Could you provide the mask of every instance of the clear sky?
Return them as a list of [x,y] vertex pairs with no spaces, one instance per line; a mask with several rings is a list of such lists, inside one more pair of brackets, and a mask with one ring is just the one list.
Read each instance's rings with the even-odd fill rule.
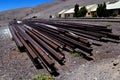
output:
[[0,0],[0,11],[3,11],[17,8],[28,7],[36,6],[40,4],[42,4],[53,1],[55,0]]

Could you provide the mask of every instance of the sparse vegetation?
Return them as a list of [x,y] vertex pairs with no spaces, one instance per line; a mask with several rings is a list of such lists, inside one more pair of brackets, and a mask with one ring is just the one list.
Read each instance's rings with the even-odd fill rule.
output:
[[78,14],[77,12],[78,17],[85,17],[87,12],[87,10],[85,6],[83,6],[78,12]]
[[42,74],[41,75],[37,75],[35,78],[35,80],[53,80],[54,77],[50,75]]
[[113,26],[111,24],[107,24],[104,26],[108,27]]
[[109,14],[106,8],[106,3],[102,4],[98,4],[97,10],[96,13],[97,11],[97,16],[100,17],[109,17]]
[[74,17],[78,17],[79,6],[80,5],[76,4],[74,10]]
[[114,13],[110,16],[115,17],[118,15]]
[[76,57],[80,57],[83,58],[83,55],[77,52],[72,52],[72,54],[71,52],[72,56]]

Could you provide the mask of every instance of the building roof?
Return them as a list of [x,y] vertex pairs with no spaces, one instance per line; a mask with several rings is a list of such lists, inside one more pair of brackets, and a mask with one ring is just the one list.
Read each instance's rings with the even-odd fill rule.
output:
[[[86,6],[86,7],[89,13],[91,11],[94,6],[96,6],[96,4],[94,4],[90,5]],[[69,13],[74,13],[74,8],[72,8],[63,12],[66,14]],[[80,6],[79,9],[81,8]],[[59,11],[59,13],[60,13],[60,12]]]
[[[113,2],[107,2],[106,4],[106,8],[107,10],[116,9],[120,9],[120,0],[119,1]],[[96,6],[95,6],[90,10],[92,11],[96,11],[97,7],[97,3]]]
[[74,13],[74,8],[72,8],[64,12],[65,14],[70,13]]
[[89,12],[95,8],[96,8],[97,5],[95,4],[90,5],[86,6],[86,7],[88,11]]
[[113,9],[120,9],[120,0],[118,1],[117,2],[108,4],[107,7],[108,10]]
[[[67,13],[74,13],[74,8],[72,8],[66,11],[64,12]],[[92,6],[95,6],[93,5],[89,5],[85,7],[89,10]],[[79,9],[81,8],[80,6]]]
[[91,9],[91,11],[96,11],[98,5],[96,3]]
[[62,14],[66,11],[68,10],[63,10],[61,11],[57,14]]
[[[113,9],[120,9],[120,0],[119,1],[113,2],[108,2],[106,3],[106,7],[108,10]],[[98,5],[97,4],[93,4],[91,5],[87,5],[86,7],[88,11],[88,12],[95,11],[96,11]],[[68,10],[62,10],[62,11],[57,14],[59,14],[66,13],[64,14],[70,13],[74,13],[74,8],[72,8]],[[79,9],[81,8],[80,6]]]

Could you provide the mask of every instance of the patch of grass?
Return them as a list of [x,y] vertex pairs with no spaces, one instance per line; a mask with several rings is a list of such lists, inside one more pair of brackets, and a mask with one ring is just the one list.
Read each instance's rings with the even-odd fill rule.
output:
[[72,54],[71,52],[72,56],[76,57],[80,57],[83,58],[83,55],[77,52],[72,52]]
[[50,75],[42,74],[41,75],[37,75],[35,78],[35,80],[53,80],[54,77]]
[[108,27],[113,26],[111,24],[107,24],[104,26]]

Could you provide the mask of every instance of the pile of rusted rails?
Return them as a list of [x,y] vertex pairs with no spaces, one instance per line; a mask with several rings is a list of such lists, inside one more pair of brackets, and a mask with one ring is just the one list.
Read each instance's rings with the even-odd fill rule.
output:
[[[65,44],[61,42],[60,41],[53,38],[49,36],[49,37],[43,34],[45,32],[41,31],[41,32],[32,28],[32,29],[37,36],[40,37],[42,36],[43,37],[47,40],[51,41],[53,43],[58,46],[58,48],[56,47],[57,48],[54,47],[56,51],[60,51],[60,49],[65,48]],[[29,27],[35,26],[31,24],[27,24],[31,26]],[[51,46],[51,44],[47,42],[47,44],[50,44]],[[43,38],[42,37],[42,39],[43,39]],[[53,46],[52,45],[52,47],[53,47]]]
[[118,35],[114,35],[112,32],[112,29],[108,29],[108,28],[104,26],[90,25],[86,24],[76,23],[70,22],[72,23],[66,22],[45,20],[43,19],[37,20],[32,19],[34,20],[24,20],[22,24],[18,24],[13,22],[10,23],[10,30],[16,43],[18,47],[19,48],[26,51],[28,55],[36,67],[42,67],[52,74],[57,73],[57,66],[60,65],[58,64],[63,65],[65,61],[65,55],[63,52],[63,50],[68,51],[72,53],[77,52],[83,55],[84,58],[88,60],[92,60],[93,59],[89,56],[92,55],[92,46],[91,48],[92,43],[87,40],[90,39],[100,41],[108,41],[108,39],[114,40],[116,41],[117,39],[117,42],[120,38]]
[[88,40],[85,39],[77,36],[72,35],[69,33],[63,33],[65,32],[62,33],[60,29],[57,29],[48,27],[48,25],[42,24],[35,24],[28,21],[24,21],[25,24],[31,27],[36,30],[37,30],[44,35],[45,35],[58,43],[62,45],[63,45],[62,49],[65,50],[73,52],[78,52],[79,49],[79,53],[83,55],[84,57],[85,58],[89,60],[93,59],[91,58],[89,58],[88,55],[92,55],[91,51],[92,53],[92,50],[91,45]]
[[111,40],[112,38],[113,42],[115,40],[119,40],[120,38],[120,36],[118,35],[116,35],[112,33],[112,29],[109,28],[105,26],[93,25],[85,24],[70,22],[62,22],[45,20],[46,21],[42,20],[36,20],[32,22],[39,23],[43,23],[55,26],[61,28],[69,30],[78,35],[83,37],[97,40],[103,41],[107,40],[105,41],[109,41],[109,38]]
[[[84,24],[79,23],[65,22],[60,22],[62,23],[71,25],[76,26],[80,26],[79,30],[80,28],[81,30],[81,25],[82,27],[89,26],[89,29],[88,27],[83,29],[83,30],[93,32],[93,30],[96,34],[97,33],[101,34],[106,35],[107,38],[110,38],[118,40],[120,39],[119,35],[112,34],[112,29],[109,28],[105,26],[94,25]],[[94,27],[93,28],[93,26],[94,26]],[[105,37],[105,36],[104,35],[104,37]]]
[[[101,37],[105,35],[96,34],[97,33],[89,32],[87,31],[87,28],[89,30],[91,29],[91,30],[93,29],[96,30],[96,28],[95,27],[90,27],[90,26],[82,26],[82,25],[80,25],[78,26],[78,25],[76,26],[76,25],[71,25],[71,24],[69,25],[69,24],[64,24],[59,22],[51,22],[51,21],[38,21],[39,23],[42,22],[42,23],[46,23],[47,24],[62,28],[73,29],[72,31],[76,30],[77,27],[77,31],[81,32],[81,34],[89,34],[90,35]],[[85,31],[82,31],[82,30],[85,30]],[[97,29],[99,29],[99,27]],[[36,22],[37,23],[37,21]],[[109,30],[107,29],[107,30]],[[80,26],[80,27],[79,27]],[[96,34],[96,35],[95,34]]]
[[9,29],[13,37],[12,40],[13,38],[19,50],[22,51],[24,50],[24,46],[23,45],[19,39],[16,35],[13,29],[12,28],[12,24],[14,24],[14,22],[12,20],[9,24]]
[[[19,41],[24,47],[23,49],[26,51],[27,51],[27,53],[31,60],[37,68],[41,68],[42,67],[46,69],[46,70],[52,74],[56,75],[56,72],[58,75],[57,70],[55,63],[57,63],[64,64],[65,60],[65,56],[62,52],[58,52],[54,49],[52,48],[56,48],[57,50],[58,46],[51,42],[50,40],[46,39],[39,35],[37,34],[36,36],[36,33],[39,33],[36,31],[31,29],[24,26],[20,24],[18,24],[10,23],[9,28],[10,28],[12,32],[11,32],[15,41],[16,41],[16,38],[13,36],[15,35]],[[17,45],[19,46],[18,43]],[[14,31],[14,35],[13,33]],[[50,44],[47,44],[48,43]]]
[[[39,28],[44,28],[45,30],[48,30],[48,33],[50,31],[52,33],[52,32],[57,34],[60,34],[61,32],[63,32],[63,35],[65,31],[64,30],[62,31],[60,30],[60,28],[59,29],[52,29],[52,28],[46,27],[47,25],[44,25],[44,24],[31,24],[31,23],[28,23],[29,26],[32,26],[35,27],[35,26],[41,26]],[[80,40],[81,42],[85,43],[90,46],[89,42],[85,39],[84,38],[81,38],[76,36],[70,35],[70,33],[66,33],[69,36],[74,38]],[[55,34],[52,34],[55,35]],[[46,29],[45,28],[46,28]],[[66,36],[65,36],[66,37]]]

